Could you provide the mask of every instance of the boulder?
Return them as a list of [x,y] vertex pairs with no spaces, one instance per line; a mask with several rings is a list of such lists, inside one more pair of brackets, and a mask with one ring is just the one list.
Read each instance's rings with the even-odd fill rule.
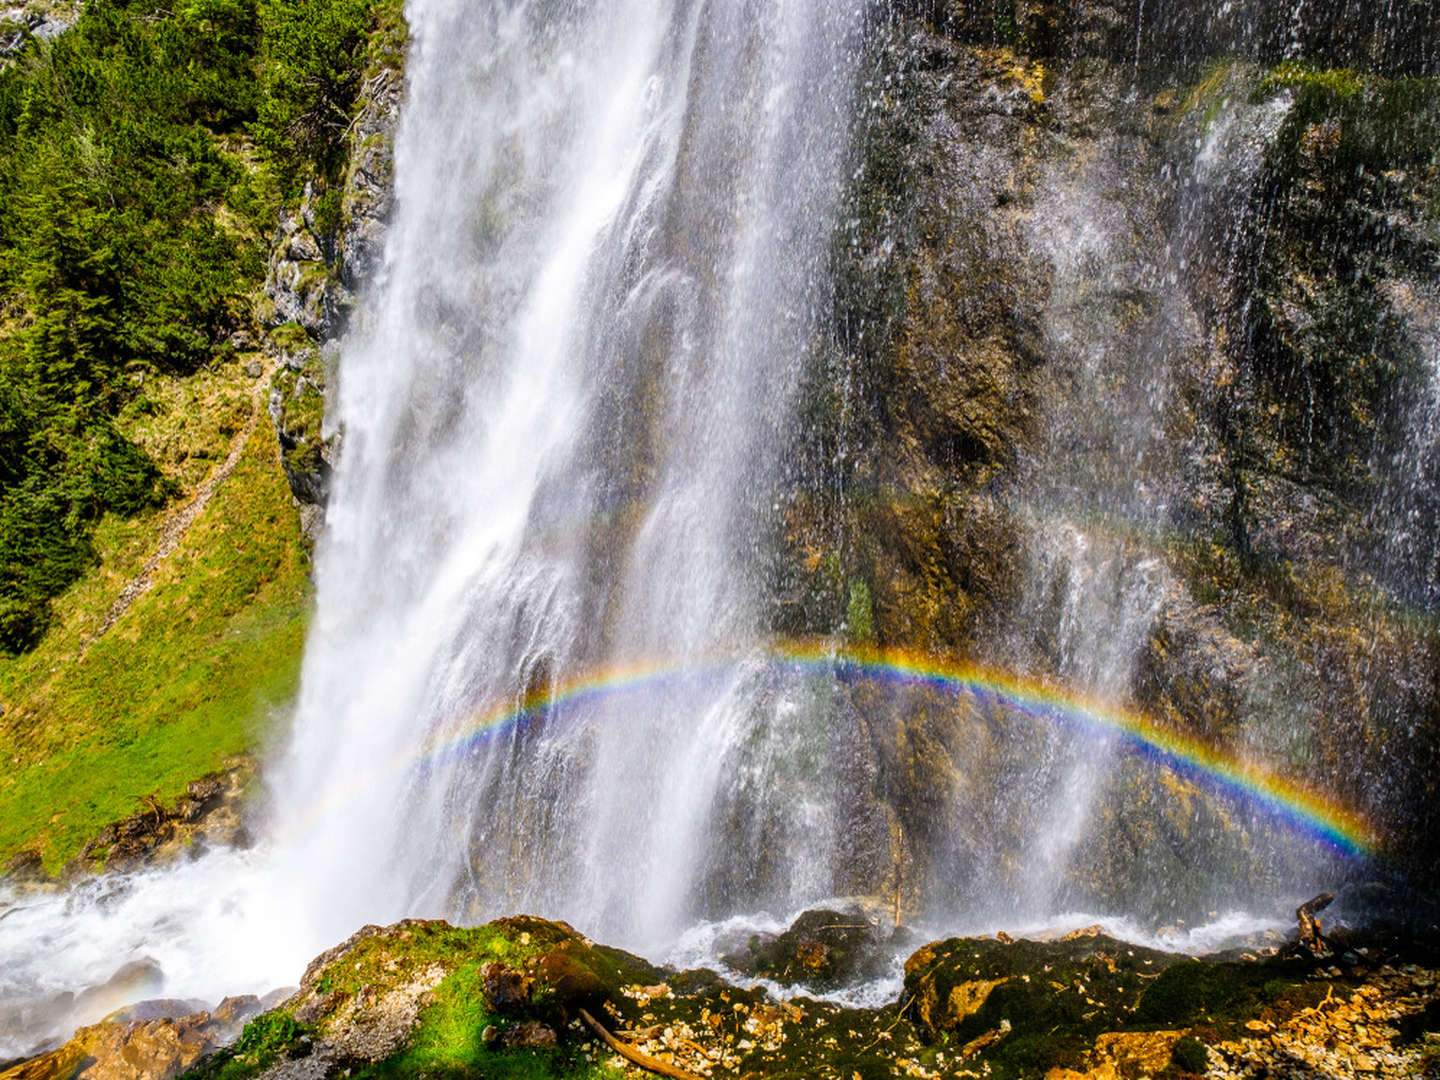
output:
[[526,1021],[506,1029],[501,1035],[499,1040],[502,1045],[509,1048],[540,1049],[554,1048],[557,1044],[557,1033],[553,1028],[536,1021]]
[[1153,979],[1179,959],[1176,955],[1140,948],[1097,933],[1088,933],[1058,941],[1002,940],[995,938],[962,938],[928,944],[906,961],[904,990],[905,1012],[925,1038],[965,1043],[1010,1023],[1017,1036],[1057,1035],[1083,1038],[1122,1024],[1136,1008]]
[[481,968],[486,1008],[493,1012],[503,1014],[522,1011],[530,1003],[534,980],[523,973],[499,961],[495,961],[485,965]]
[[242,813],[244,789],[254,774],[254,762],[241,758],[226,770],[191,781],[185,793],[168,808],[153,795],[143,800],[143,808],[128,817],[105,826],[65,868],[61,877],[72,878],[103,866],[107,870],[132,870],[194,856],[210,846],[244,846],[249,842]]
[[771,979],[784,985],[801,985],[821,990],[880,976],[893,956],[886,937],[873,922],[861,913],[818,909],[804,912],[781,935],[752,935],[744,951],[733,952],[723,957],[725,963],[744,975]]
[[0,878],[11,884],[42,884],[48,882],[50,878],[44,867],[40,851],[26,849],[18,852],[6,861],[0,872]]
[[[123,1020],[111,1020],[79,1029],[71,1040],[58,1049],[0,1071],[0,1080],[170,1080],[194,1066],[201,1058],[235,1036],[234,1028],[202,1011],[178,1017]],[[150,1001],[125,1012],[139,1015],[183,1003]]]

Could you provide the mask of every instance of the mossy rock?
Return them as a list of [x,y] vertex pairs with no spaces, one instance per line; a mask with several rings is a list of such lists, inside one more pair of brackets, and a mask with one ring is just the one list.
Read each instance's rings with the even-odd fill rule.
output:
[[1316,965],[1298,960],[1240,961],[1220,961],[1204,958],[1187,960],[1170,966],[1148,987],[1135,1012],[1136,1024],[1159,1027],[1199,1026],[1225,1036],[1237,1034],[1245,1021],[1256,1020],[1281,1020],[1322,1001],[1336,984],[1309,979]]
[[[664,973],[636,956],[590,942],[565,924],[517,916],[467,930],[439,921],[407,920],[389,927],[368,926],[310,963],[298,992],[276,1009],[252,1021],[236,1046],[214,1055],[186,1076],[191,1080],[238,1080],[264,1071],[273,1076],[349,1071],[365,1076],[407,1076],[422,1073],[497,1076],[607,1076],[613,1073],[584,1059],[573,1043],[557,1040],[553,1051],[505,1047],[504,1033],[522,1026],[564,1030],[582,1007],[627,1019],[636,1016],[636,1005],[620,991],[624,985],[662,982]],[[498,964],[527,973],[528,1002],[492,1012],[485,991],[485,972]]]
[[319,349],[302,345],[286,352],[284,361],[272,379],[269,408],[281,447],[282,464],[293,495],[303,503],[322,506],[327,498],[331,473],[331,446],[323,431],[327,374]]
[[1153,979],[1180,959],[1176,955],[1131,945],[1097,933],[1051,942],[986,938],[959,938],[927,945],[907,960],[905,983],[906,1015],[915,1022],[920,1033],[931,1042],[963,1046],[990,1033],[1005,1032],[987,1056],[1001,1075],[1042,1075],[1052,1067],[1077,1068],[1098,1035],[1127,1025]]
[[864,915],[817,908],[800,915],[785,932],[774,936],[752,935],[745,951],[727,955],[724,961],[736,970],[748,976],[767,978],[786,986],[801,985],[817,990],[826,990],[878,976],[883,970],[890,954],[880,933]]

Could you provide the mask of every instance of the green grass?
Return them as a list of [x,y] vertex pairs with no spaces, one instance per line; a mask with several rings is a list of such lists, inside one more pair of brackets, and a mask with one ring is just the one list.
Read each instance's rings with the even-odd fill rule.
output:
[[[81,643],[97,630],[126,581],[138,571],[156,544],[162,515],[127,521],[108,518],[96,535],[102,561],[59,600],[57,625],[34,652],[0,660],[0,760],[7,764],[0,779],[0,860],[23,848],[38,848],[51,871],[61,866],[107,823],[136,811],[144,794],[173,798],[191,780],[262,744],[275,714],[295,693],[309,605],[308,556],[278,461],[274,432],[262,418],[232,473],[154,577],[153,585],[112,628],[85,651]],[[179,441],[172,473],[194,482],[223,458],[224,439],[237,427],[234,384],[217,377],[207,408],[194,409],[195,385],[185,387],[135,425],[141,442]]]
[[576,1045],[563,1043],[554,1050],[502,1049],[485,1045],[482,1035],[488,1026],[504,1027],[508,1021],[490,1014],[485,1007],[481,964],[472,962],[456,970],[436,989],[434,1002],[426,1010],[405,1051],[362,1072],[356,1080],[396,1080],[403,1077],[483,1077],[492,1080],[545,1080],[562,1077],[571,1080],[618,1080],[626,1074],[594,1060],[588,1060]]
[[199,1066],[185,1074],[186,1080],[241,1080],[265,1070],[278,1059],[292,1056],[301,1038],[309,1035],[309,1029],[298,1023],[289,1011],[277,1010],[259,1016],[247,1024],[235,1044],[204,1060]]
[[425,1012],[408,1046],[403,1052],[358,1074],[367,1080],[388,1080],[417,1076],[440,1077],[483,1077],[495,1080],[546,1080],[561,1077],[577,1080],[619,1080],[625,1073],[585,1057],[577,1047],[563,1044],[552,1051],[492,1048],[483,1043],[482,1034],[488,1026],[504,1027],[505,1021],[490,1014],[484,1006],[483,981],[478,963],[470,963],[455,971],[437,988],[433,1004]]

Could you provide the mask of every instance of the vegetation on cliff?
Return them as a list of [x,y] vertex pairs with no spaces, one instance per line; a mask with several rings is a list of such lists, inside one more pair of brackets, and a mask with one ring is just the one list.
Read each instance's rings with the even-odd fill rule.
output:
[[250,298],[263,277],[266,250],[283,194],[310,177],[333,178],[363,72],[372,24],[395,14],[365,0],[200,0],[176,6],[94,0],[69,31],[48,42],[34,41],[0,72],[0,223],[0,595],[0,648],[13,654],[32,647],[52,622],[51,602],[95,560],[93,532],[105,512],[130,516],[161,503],[177,489],[123,427],[121,410],[140,403],[148,376],[191,373],[231,355],[251,321]]
[[308,554],[267,415],[270,374],[294,335],[271,341],[272,305],[260,295],[278,216],[307,192],[321,231],[339,229],[346,140],[367,77],[398,62],[405,32],[393,0],[204,0],[175,7],[97,0],[54,40],[25,40],[0,69],[0,340],[0,761],[0,864],[21,846],[35,849],[56,870],[106,824],[261,745],[271,712],[293,695],[309,602]]

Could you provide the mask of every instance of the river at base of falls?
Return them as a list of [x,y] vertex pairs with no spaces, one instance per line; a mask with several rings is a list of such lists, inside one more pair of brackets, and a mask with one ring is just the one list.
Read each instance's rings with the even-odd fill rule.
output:
[[[140,1000],[167,999],[184,1002],[195,1012],[236,994],[264,995],[295,984],[311,958],[343,939],[308,938],[298,932],[275,881],[268,879],[264,848],[247,851],[221,850],[177,867],[96,878],[62,892],[0,889],[0,972],[6,972],[0,1002],[0,1061],[35,1054],[64,1040],[72,1030]],[[905,924],[908,931],[883,976],[824,993],[747,977],[727,967],[722,957],[751,935],[782,933],[801,911],[777,914],[763,911],[697,923],[648,958],[679,970],[710,968],[737,985],[762,988],[777,997],[819,996],[861,1009],[893,1004],[901,990],[904,961],[921,943],[953,936],[982,936],[1002,930],[1017,938],[1047,939],[1093,925],[1119,939],[1161,950],[1200,955],[1227,948],[1274,945],[1294,922],[1279,911],[1266,916],[1226,911],[1204,925],[1155,929],[1123,916],[1068,911],[1043,920]],[[857,910],[855,898],[823,898],[806,907]]]

